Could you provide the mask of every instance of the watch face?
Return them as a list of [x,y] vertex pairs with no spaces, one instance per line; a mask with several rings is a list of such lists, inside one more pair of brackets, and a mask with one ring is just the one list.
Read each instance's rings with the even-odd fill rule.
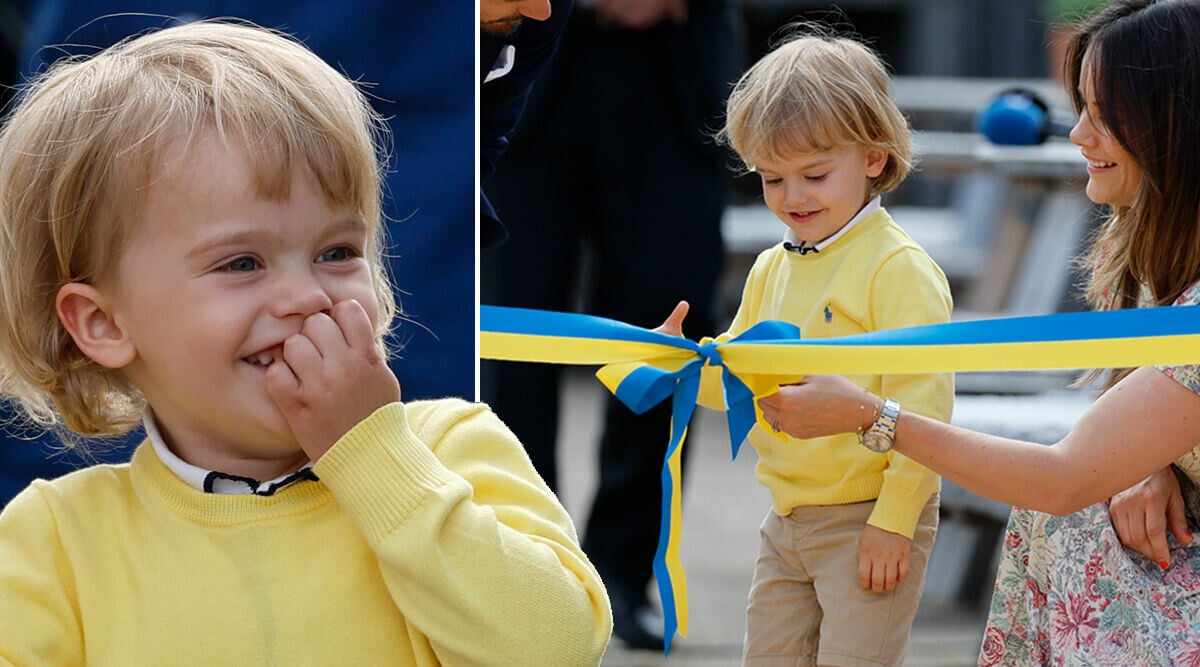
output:
[[892,443],[891,439],[881,434],[872,432],[866,432],[862,438],[862,443],[871,451],[879,453],[885,452],[891,449]]

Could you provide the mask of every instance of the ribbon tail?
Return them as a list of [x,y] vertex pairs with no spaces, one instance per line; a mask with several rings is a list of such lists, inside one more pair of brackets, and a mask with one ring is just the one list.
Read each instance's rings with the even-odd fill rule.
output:
[[755,407],[754,395],[750,388],[727,369],[723,369],[722,380],[731,449],[731,459],[736,459],[741,447],[757,418]]
[[694,408],[699,386],[698,376],[683,376],[677,384],[673,397],[673,408],[671,424],[671,438],[666,451],[661,477],[663,490],[659,541],[653,566],[664,614],[664,657],[668,654],[676,631],[686,638],[688,627],[688,605],[686,579],[680,555],[681,516],[682,506],[681,466],[682,446]]

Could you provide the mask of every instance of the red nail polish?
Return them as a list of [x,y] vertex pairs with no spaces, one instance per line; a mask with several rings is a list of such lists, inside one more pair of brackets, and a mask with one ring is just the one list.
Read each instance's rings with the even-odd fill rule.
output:
[[1159,563],[1160,567],[1164,570],[1168,569],[1169,567],[1169,563],[1165,560],[1160,560]]

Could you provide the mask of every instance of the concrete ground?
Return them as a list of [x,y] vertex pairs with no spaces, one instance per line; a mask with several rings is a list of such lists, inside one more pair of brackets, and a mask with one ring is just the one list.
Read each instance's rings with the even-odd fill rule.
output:
[[[690,604],[689,636],[675,638],[668,662],[659,651],[630,651],[615,637],[601,665],[608,667],[672,666],[677,667],[714,667],[740,664],[744,606],[757,550],[757,528],[769,506],[769,493],[754,480],[755,453],[752,447],[744,447],[736,461],[731,461],[724,415],[700,408],[685,445],[689,450],[689,479],[683,507],[682,560],[686,571]],[[944,518],[931,561],[930,572],[905,663],[907,667],[963,667],[975,664],[984,624],[987,593],[981,603],[965,604],[960,593],[960,578],[974,552],[972,526]],[[560,450],[560,481],[564,503],[582,530],[596,480],[596,444],[603,388],[585,368],[570,372],[560,442],[573,442],[573,450]],[[1083,411],[1088,399],[1079,392],[1055,392],[1030,396],[959,396],[954,422],[1003,434],[1052,441]],[[981,563],[987,580],[977,583],[989,591],[993,563]]]

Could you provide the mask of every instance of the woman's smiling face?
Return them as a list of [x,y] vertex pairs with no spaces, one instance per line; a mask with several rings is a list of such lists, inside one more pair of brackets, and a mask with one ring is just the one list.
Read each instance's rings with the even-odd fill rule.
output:
[[1094,60],[1089,53],[1084,59],[1079,82],[1079,92],[1084,104],[1078,121],[1070,133],[1071,141],[1078,145],[1088,162],[1087,170],[1089,175],[1086,194],[1093,202],[1120,207],[1131,206],[1142,180],[1142,172],[1131,154],[1117,140],[1104,123],[1103,110],[1096,103],[1092,63]]

